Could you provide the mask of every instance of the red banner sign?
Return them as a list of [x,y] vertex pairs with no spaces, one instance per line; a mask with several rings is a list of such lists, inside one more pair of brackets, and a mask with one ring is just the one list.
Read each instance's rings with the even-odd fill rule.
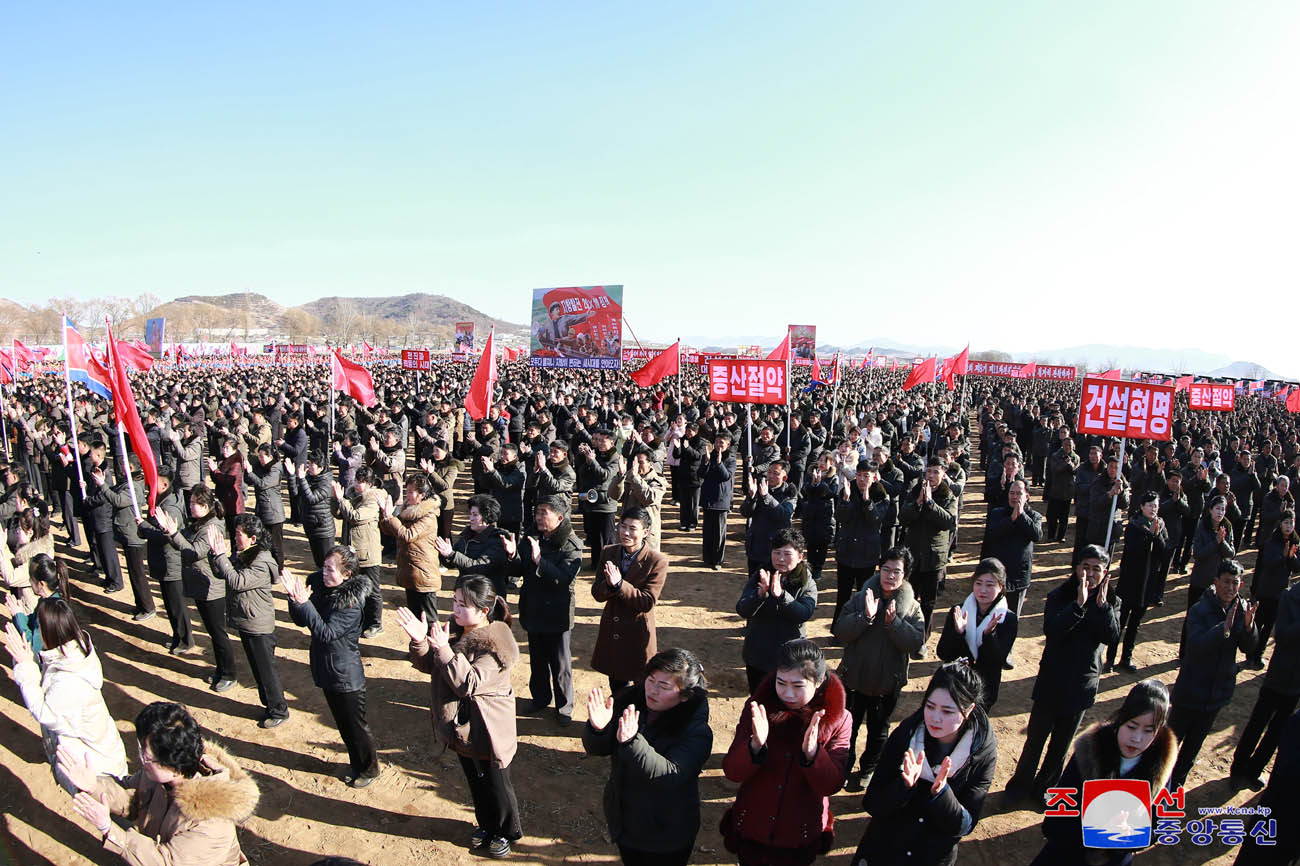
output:
[[1211,383],[1193,383],[1188,386],[1190,408],[1194,410],[1213,411],[1234,411],[1235,391],[1233,384]]
[[1174,386],[1159,385],[1085,377],[1083,381],[1080,413],[1077,427],[1078,433],[1166,441],[1172,440],[1171,424],[1175,390]]
[[[1025,365],[1018,363],[994,362],[971,360],[967,363],[969,375],[978,375],[998,377],[1018,377]],[[1040,380],[1067,381],[1074,380],[1077,376],[1077,368],[1073,366],[1061,366],[1037,365],[1034,378]]]
[[770,361],[759,359],[733,359],[711,358],[708,366],[709,398],[713,401],[768,404],[786,404],[788,400],[785,361]]
[[401,352],[401,365],[402,369],[422,371],[427,371],[431,370],[430,350],[414,349],[403,349]]
[[629,348],[625,347],[622,351],[622,357],[625,362],[636,360],[646,360],[658,356],[667,347],[653,348]]

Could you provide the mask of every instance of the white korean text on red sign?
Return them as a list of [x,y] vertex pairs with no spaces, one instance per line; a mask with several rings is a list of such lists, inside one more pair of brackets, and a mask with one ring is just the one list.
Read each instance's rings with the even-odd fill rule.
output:
[[1077,427],[1078,432],[1086,434],[1167,441],[1172,439],[1172,416],[1175,386],[1100,379],[1087,377],[1083,381],[1080,412]]
[[785,404],[788,400],[785,360],[778,360],[712,358],[708,366],[709,396],[713,401],[770,404]]

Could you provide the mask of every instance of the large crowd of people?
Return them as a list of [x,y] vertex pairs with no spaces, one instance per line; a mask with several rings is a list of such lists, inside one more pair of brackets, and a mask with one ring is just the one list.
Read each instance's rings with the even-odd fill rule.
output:
[[[666,527],[698,540],[698,564],[744,577],[734,608],[744,635],[732,664],[744,671],[748,694],[720,767],[738,789],[718,828],[727,851],[742,866],[811,864],[836,845],[832,795],[858,791],[869,820],[851,864],[952,864],[992,795],[1042,811],[1052,791],[1097,779],[1144,779],[1155,792],[1182,787],[1244,671],[1268,669],[1230,766],[1233,785],[1266,790],[1277,838],[1247,835],[1238,863],[1290,862],[1300,845],[1278,768],[1295,766],[1300,744],[1300,546],[1292,487],[1300,481],[1300,424],[1277,402],[1242,395],[1233,413],[1176,412],[1171,442],[1124,442],[1076,433],[1078,384],[970,377],[957,392],[930,385],[903,392],[901,374],[854,369],[835,387],[796,393],[789,409],[712,402],[698,371],[645,389],[616,373],[534,369],[506,362],[486,419],[467,418],[463,403],[473,365],[438,362],[417,389],[415,375],[383,361],[370,365],[378,401],[371,408],[332,394],[316,365],[159,365],[132,378],[158,479],[149,515],[141,461],[119,438],[109,404],[78,389],[69,400],[62,376],[25,377],[8,390],[0,520],[7,532],[0,568],[10,620],[4,636],[19,697],[39,724],[52,773],[108,851],[130,863],[199,866],[243,863],[236,826],[256,812],[257,784],[177,702],[150,703],[137,715],[135,772],[104,700],[94,633],[77,608],[129,587],[134,619],[154,619],[160,597],[174,655],[211,654],[207,688],[225,693],[240,679],[232,632],[256,684],[263,729],[293,722],[277,664],[277,604],[310,636],[310,670],[349,757],[344,783],[363,789],[382,773],[367,697],[363,642],[396,627],[428,688],[432,735],[460,759],[476,819],[462,841],[479,856],[505,859],[526,832],[512,778],[519,715],[550,715],[559,729],[580,723],[582,748],[610,760],[604,803],[609,837],[625,864],[689,863],[701,826],[700,774],[713,751],[708,676],[687,634],[672,648],[658,640],[655,608],[674,565],[662,550]],[[1032,614],[1046,639],[1033,678],[1023,750],[1001,752],[989,711],[1012,702],[1001,682]],[[1171,683],[1140,670],[1144,615],[1164,606],[1185,610],[1177,669]],[[1078,818],[1046,817],[1038,863],[1127,863],[1138,850],[1084,848]],[[579,591],[602,608],[591,658],[574,659],[572,640]],[[1069,573],[1031,610],[1036,554],[1067,553]],[[1104,676],[1132,679],[1119,710],[1084,728]],[[950,573],[962,520],[983,528],[971,573]],[[900,702],[916,661],[939,658],[916,706]],[[834,601],[827,640],[808,639],[821,592]],[[574,662],[604,676],[608,686],[575,695]],[[285,523],[302,528],[307,559],[286,554]],[[731,517],[744,520],[743,551],[728,550]],[[1005,791],[992,791],[997,763],[1015,767]],[[511,672],[526,664],[527,695],[518,703]]]

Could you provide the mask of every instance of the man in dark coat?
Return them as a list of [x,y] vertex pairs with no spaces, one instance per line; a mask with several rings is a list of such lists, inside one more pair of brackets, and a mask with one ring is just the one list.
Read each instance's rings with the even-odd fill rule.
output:
[[732,443],[730,435],[721,432],[715,438],[709,451],[699,465],[700,491],[700,504],[703,510],[703,533],[702,562],[714,571],[721,570],[725,557],[726,524],[733,497],[734,486],[735,458],[730,449]]
[[1061,447],[1051,455],[1048,461],[1047,481],[1048,485],[1047,496],[1046,535],[1049,542],[1063,542],[1066,535],[1071,500],[1074,496],[1074,479],[1080,463],[1080,457],[1075,453],[1073,439],[1067,436],[1061,442]]
[[1093,485],[1104,471],[1101,446],[1091,446],[1088,450],[1088,459],[1079,466],[1075,473],[1074,492],[1074,501],[1076,520],[1075,541],[1073,555],[1076,559],[1088,542],[1088,529]]
[[1236,656],[1238,649],[1249,655],[1259,639],[1254,622],[1258,603],[1246,605],[1239,595],[1243,569],[1235,560],[1226,560],[1221,566],[1214,582],[1188,614],[1185,629],[1185,643],[1173,691],[1169,725],[1182,744],[1168,787],[1171,791],[1182,787],[1220,710],[1230,702],[1234,691],[1237,672]]
[[1008,489],[1008,506],[996,508],[989,514],[981,557],[995,557],[1002,563],[1006,571],[1006,599],[1008,607],[1020,619],[1024,598],[1031,581],[1034,544],[1042,541],[1043,535],[1042,517],[1030,505],[1025,481],[1017,478]]
[[[1088,545],[1081,551],[1074,574],[1046,597],[1043,621],[1046,640],[1032,694],[1033,701],[1026,740],[1014,773],[1005,790],[1012,799],[1031,798],[1039,803],[1047,789],[1055,785],[1063,770],[1067,754],[1085,711],[1095,703],[1102,668],[1102,647],[1119,639],[1120,601],[1109,594],[1109,557],[1099,545]],[[1045,744],[1048,749],[1040,770],[1039,762]]]
[[1249,450],[1240,450],[1236,456],[1236,464],[1230,471],[1230,488],[1235,497],[1236,503],[1241,512],[1242,519],[1234,524],[1235,546],[1240,551],[1245,543],[1251,543],[1252,531],[1256,516],[1255,507],[1255,500],[1261,492],[1262,487],[1253,467],[1253,459]]
[[[940,458],[931,458],[916,496],[903,502],[901,521],[906,530],[906,546],[912,553],[915,564],[914,576],[910,579],[922,610],[927,638],[939,584],[949,559],[950,536],[957,526],[957,498],[946,483],[946,471]],[[919,659],[925,657],[925,645],[913,656]]]
[[791,527],[793,514],[797,501],[797,490],[786,479],[787,466],[783,460],[777,460],[768,466],[764,476],[756,481],[751,478],[747,483],[747,498],[741,503],[740,513],[749,519],[749,526],[746,538],[746,551],[749,565],[748,572],[751,577],[760,569],[769,569],[773,538],[777,532]]
[[[1231,776],[1234,782],[1257,789],[1262,786],[1259,778],[1277,747],[1284,727],[1300,701],[1300,582],[1285,592],[1281,598],[1274,636],[1275,648],[1249,720],[1242,733],[1232,761]],[[1275,765],[1274,776],[1280,771]]]
[[520,531],[523,521],[524,495],[526,479],[525,472],[519,465],[517,445],[507,443],[500,446],[495,460],[490,456],[477,456],[474,460],[476,487],[480,486],[497,500],[501,507],[499,526],[505,532],[516,534]]
[[1094,483],[1089,498],[1088,543],[1106,547],[1108,554],[1118,540],[1122,531],[1122,519],[1130,502],[1130,485],[1122,474],[1118,455],[1112,454],[1106,458],[1105,469]]
[[587,546],[591,553],[594,570],[603,549],[615,541],[615,515],[618,503],[609,496],[610,485],[621,472],[620,456],[613,444],[612,432],[605,428],[598,428],[592,435],[592,445],[582,444],[577,446],[573,461],[575,473],[575,486],[578,493],[579,509],[583,517],[583,529]]
[[555,701],[557,722],[564,727],[570,723],[574,704],[570,639],[575,613],[575,579],[581,567],[582,545],[564,511],[555,501],[538,501],[534,509],[534,527],[515,552],[511,570],[523,577],[519,598],[520,624],[528,636],[531,675],[529,681],[531,700],[524,711],[537,714]]
[[[1149,490],[1139,496],[1139,509],[1130,519],[1125,532],[1124,556],[1121,565],[1118,592],[1123,604],[1123,614],[1121,620],[1123,651],[1118,668],[1131,673],[1137,671],[1131,660],[1142,616],[1155,602],[1155,573],[1169,545],[1168,535],[1164,521],[1158,514],[1159,497],[1155,491]],[[1114,666],[1118,643],[1111,643],[1103,672],[1108,672]]]

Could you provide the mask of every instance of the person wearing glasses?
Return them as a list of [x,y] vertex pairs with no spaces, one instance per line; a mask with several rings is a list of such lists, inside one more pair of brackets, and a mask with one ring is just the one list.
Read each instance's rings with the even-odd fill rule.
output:
[[[187,866],[238,866],[247,862],[238,842],[236,826],[253,815],[260,796],[255,782],[233,757],[212,743],[206,743],[194,718],[179,704],[158,702],[146,706],[135,719],[141,770],[122,780],[96,773],[68,750],[59,750],[59,769],[78,789],[72,807],[99,832],[105,849],[131,864],[166,863]],[[113,821],[114,816],[132,819],[126,826]]]
[[605,696],[599,686],[591,691],[587,700],[588,722],[583,734],[583,745],[588,755],[611,757],[611,773],[605,789],[604,806],[610,838],[617,846],[624,865],[675,866],[689,862],[701,821],[699,775],[711,753],[713,737],[709,724],[707,684],[700,662],[690,651],[673,648],[656,653],[645,666],[645,676],[640,686]]

